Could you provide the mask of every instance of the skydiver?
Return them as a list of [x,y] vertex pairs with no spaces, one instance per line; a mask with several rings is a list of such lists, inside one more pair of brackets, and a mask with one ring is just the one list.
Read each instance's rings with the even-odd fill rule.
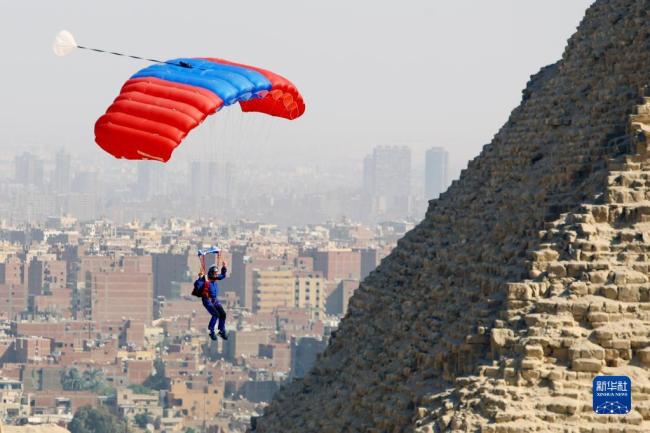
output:
[[218,334],[224,341],[228,339],[225,328],[226,313],[222,305],[218,300],[218,296],[219,290],[217,281],[225,278],[227,271],[226,263],[224,260],[219,274],[217,265],[210,266],[207,275],[207,281],[204,273],[199,271],[198,278],[194,283],[194,290],[203,292],[201,294],[203,306],[210,313],[211,317],[208,327],[209,336],[213,340],[217,340],[217,335],[214,330],[215,326],[218,320]]

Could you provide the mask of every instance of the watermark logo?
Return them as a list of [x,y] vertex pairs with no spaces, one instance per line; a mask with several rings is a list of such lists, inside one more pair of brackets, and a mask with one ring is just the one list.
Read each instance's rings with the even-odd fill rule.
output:
[[593,409],[596,414],[627,414],[632,409],[631,388],[631,379],[626,376],[596,376],[593,380]]

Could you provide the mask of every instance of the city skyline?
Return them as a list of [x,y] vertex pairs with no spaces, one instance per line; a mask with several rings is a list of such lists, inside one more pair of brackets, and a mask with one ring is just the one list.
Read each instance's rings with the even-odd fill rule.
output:
[[[10,223],[25,221],[34,223],[45,221],[48,217],[70,215],[83,221],[104,217],[119,223],[134,220],[146,221],[176,216],[187,218],[201,216],[229,222],[245,219],[275,223],[283,226],[349,218],[363,222],[405,219],[416,223],[423,215],[427,204],[424,188],[426,178],[425,167],[412,161],[416,159],[408,145],[374,146],[370,160],[341,160],[332,166],[315,161],[313,166],[243,164],[239,166],[223,160],[195,160],[172,171],[156,161],[136,161],[118,172],[113,172],[69,152],[63,147],[33,151],[19,149],[4,154],[10,168],[0,179],[0,198],[4,199],[0,211],[0,218]],[[376,190],[367,185],[371,174],[378,177]],[[349,168],[344,172],[338,170],[344,166]],[[363,166],[372,161],[372,168]]]

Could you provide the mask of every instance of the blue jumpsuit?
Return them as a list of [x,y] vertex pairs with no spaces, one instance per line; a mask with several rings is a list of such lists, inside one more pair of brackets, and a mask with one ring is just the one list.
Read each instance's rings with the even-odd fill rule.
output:
[[204,289],[204,294],[202,298],[202,302],[207,311],[212,315],[208,327],[209,331],[213,334],[215,325],[218,320],[218,327],[219,331],[225,334],[225,327],[226,313],[217,298],[219,291],[217,280],[223,280],[226,276],[226,268],[222,267],[221,272],[214,281],[206,280],[205,276],[198,278],[194,283],[194,287]]

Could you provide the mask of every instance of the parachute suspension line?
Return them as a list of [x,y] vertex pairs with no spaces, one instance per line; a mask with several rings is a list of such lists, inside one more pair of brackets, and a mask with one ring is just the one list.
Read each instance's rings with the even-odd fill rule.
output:
[[243,138],[243,133],[244,129],[243,125],[244,121],[244,116],[242,111],[239,111],[238,121],[237,142],[236,140],[237,146],[237,147],[240,151],[240,152],[244,150],[243,147],[245,144]]
[[269,116],[263,116],[262,118],[254,119],[256,120],[253,124],[254,127],[251,128],[254,135],[251,139],[250,150],[252,152],[259,152],[260,150],[261,143],[264,137],[264,133],[269,120]]
[[[233,153],[233,145],[232,146],[234,134],[233,132],[234,128],[234,122],[233,118],[234,114],[234,110],[230,110],[227,112],[227,116],[225,124],[225,129],[226,127],[225,134],[226,138],[225,139],[225,145],[231,154]],[[235,148],[234,152],[236,152]]]
[[217,125],[216,121],[219,119],[215,118],[215,120],[212,125],[213,125],[212,131],[211,142],[211,147],[213,148],[214,158],[216,160],[222,155],[222,151],[221,144],[218,140],[218,132]]
[[201,255],[200,258],[201,271],[204,275],[206,274],[206,270],[205,255]]
[[230,152],[231,136],[230,128],[232,113],[233,112],[229,110],[226,114],[226,118],[224,124],[224,145]]
[[204,132],[202,143],[203,150],[202,153],[204,159],[212,160],[212,150],[210,146],[211,139],[212,133],[211,135],[212,123],[209,121],[203,121],[207,124],[204,127]]
[[201,270],[205,276],[206,273],[206,263],[205,259],[208,254],[215,254],[217,257],[217,263],[218,265],[221,250],[217,247],[213,246],[205,250],[198,249],[198,255],[200,260]]
[[273,127],[273,122],[269,121],[269,125],[267,131],[266,130],[266,135],[263,142],[263,148],[266,148],[267,145],[271,135],[271,131]]
[[216,161],[218,157],[219,152],[216,143],[217,132],[216,129],[216,124],[217,118],[208,123],[207,133],[208,132],[206,141],[205,142],[206,146],[205,153],[210,161]]
[[134,59],[146,61],[154,63],[165,64],[180,67],[191,69],[206,70],[202,68],[195,67],[188,63],[181,61],[177,63],[173,62],[157,60],[157,59],[146,58],[139,56],[116,52],[95,48],[87,47],[79,45],[76,45],[76,48],[103,53],[119,56],[132,58]]
[[249,154],[251,149],[250,143],[251,141],[251,137],[254,135],[253,126],[251,123],[253,116],[245,116],[242,120],[244,126],[242,132],[242,143],[241,147],[243,151]]
[[[215,138],[218,146],[220,146],[221,150],[221,154],[224,155],[225,150],[225,126],[226,118],[225,113],[222,114],[224,114],[223,118],[218,119],[219,121],[219,128],[217,129],[217,133]],[[217,119],[215,117],[215,126],[216,124]],[[228,156],[227,154],[226,157]]]

